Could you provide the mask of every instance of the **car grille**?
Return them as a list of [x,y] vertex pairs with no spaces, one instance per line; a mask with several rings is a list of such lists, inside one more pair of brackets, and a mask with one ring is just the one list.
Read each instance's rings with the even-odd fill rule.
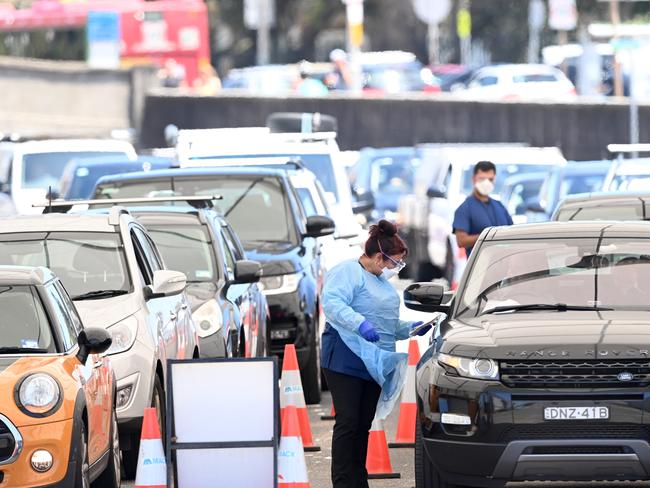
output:
[[0,462],[4,462],[11,458],[15,448],[15,440],[12,434],[6,424],[0,421]]
[[508,426],[500,435],[498,441],[504,443],[521,440],[547,440],[570,439],[574,440],[605,439],[633,439],[650,441],[650,428],[642,425],[626,424],[607,424],[603,423],[595,424],[561,424],[552,425],[544,424],[525,424]]
[[[540,388],[544,387],[561,388],[645,387],[650,385],[650,360],[568,360],[556,361],[551,360],[547,361],[502,361],[500,365],[501,381],[508,386],[518,388]],[[618,378],[621,373],[627,373],[632,375],[631,380],[625,381]]]

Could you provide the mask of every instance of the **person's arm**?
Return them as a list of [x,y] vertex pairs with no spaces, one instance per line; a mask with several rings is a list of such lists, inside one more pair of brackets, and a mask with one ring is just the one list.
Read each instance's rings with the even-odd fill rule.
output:
[[415,323],[412,321],[408,321],[400,320],[396,333],[396,340],[404,340],[409,338],[412,326]]
[[456,230],[455,233],[457,242],[459,247],[466,248],[470,248],[474,246],[478,239],[480,235],[470,235],[465,231],[460,230]]
[[335,267],[328,273],[322,295],[322,304],[326,319],[351,331],[356,332],[365,319],[362,315],[353,310],[350,305],[354,299],[355,289],[360,283],[361,279],[361,269],[359,265],[355,265],[360,269],[355,269],[354,266],[346,266],[344,265]]

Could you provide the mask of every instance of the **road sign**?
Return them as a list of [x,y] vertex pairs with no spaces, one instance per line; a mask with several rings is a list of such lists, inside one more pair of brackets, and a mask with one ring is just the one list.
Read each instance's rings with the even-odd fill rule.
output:
[[90,67],[100,69],[115,69],[120,67],[120,46],[121,42],[120,23],[120,16],[118,12],[102,11],[92,11],[88,13],[86,34],[87,38],[87,62]]
[[573,30],[577,27],[578,14],[575,0],[549,0],[549,27],[554,30],[565,31]]
[[470,11],[467,9],[459,9],[457,16],[457,34],[460,39],[466,39],[471,37],[472,21]]
[[275,0],[244,0],[244,21],[245,25],[248,29],[255,30],[262,28],[274,27],[276,17],[275,4]]
[[447,17],[451,10],[451,0],[412,0],[415,13],[419,20],[430,25],[437,25]]

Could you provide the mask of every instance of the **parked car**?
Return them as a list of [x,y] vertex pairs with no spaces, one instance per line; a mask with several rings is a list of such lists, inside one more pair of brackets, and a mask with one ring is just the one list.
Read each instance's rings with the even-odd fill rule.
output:
[[467,97],[495,100],[573,100],[576,96],[576,91],[574,86],[561,70],[551,66],[530,64],[509,64],[485,67],[476,70],[467,84],[466,89],[455,92]]
[[526,212],[528,208],[526,203],[538,196],[544,182],[549,176],[549,172],[538,172],[536,173],[525,173],[508,177],[503,184],[499,197],[508,212],[511,216],[514,224],[526,223],[528,219]]
[[157,195],[200,196],[221,195],[224,199],[215,201],[216,208],[230,223],[242,242],[247,258],[263,263],[263,273],[260,284],[269,304],[270,312],[270,353],[282,357],[285,344],[295,344],[307,403],[320,402],[319,313],[319,285],[322,281],[322,268],[320,262],[320,247],[317,238],[334,233],[335,224],[331,219],[323,216],[305,217],[285,169],[224,167],[219,168],[191,168],[122,175],[102,178],[98,183],[95,194],[96,198],[152,197]]
[[431,71],[438,80],[442,91],[447,92],[455,91],[464,88],[466,84],[471,78],[474,70],[462,65],[448,64],[430,66]]
[[238,90],[245,91],[251,94],[260,95],[285,95],[292,92],[295,84],[299,78],[299,71],[297,65],[267,65],[265,66],[259,66],[240,68],[230,70],[224,79],[222,86],[224,90]]
[[[113,342],[108,352],[117,378],[116,405],[124,467],[127,477],[135,476],[144,407],[157,407],[162,428],[165,424],[165,384],[167,360],[199,357],[198,341],[185,292],[186,279],[183,273],[168,270],[147,231],[124,208],[112,207],[107,215],[69,214],[54,213],[46,215],[17,217],[0,220],[0,264],[38,266],[47,265],[60,279],[72,298],[85,326],[104,328],[112,334]],[[53,202],[49,211],[65,211],[71,205],[67,202]]]
[[415,190],[413,194],[402,197],[398,206],[402,232],[406,235],[410,250],[409,263],[412,278],[421,281],[444,278],[453,286],[457,285],[466,262],[465,249],[459,249],[452,228],[453,216],[456,209],[472,191],[473,166],[479,161],[485,160],[492,161],[497,168],[494,196],[499,195],[509,176],[552,171],[552,167],[566,165],[566,160],[558,148],[533,148],[520,145],[494,144],[427,144],[418,146],[422,161],[415,174]]
[[264,357],[268,349],[266,321],[268,314],[267,300],[257,286],[261,273],[261,263],[246,260],[243,248],[228,222],[212,209],[211,199],[204,202],[192,202],[192,205],[206,208],[170,206],[147,207],[137,206],[131,207],[130,211],[147,230],[167,265],[185,273],[188,285],[186,290],[192,309],[192,313],[199,337],[200,353],[202,357]]
[[359,59],[363,75],[363,93],[379,95],[410,92],[437,93],[441,91],[438,81],[428,68],[423,65],[412,53],[400,51],[385,51],[381,52],[362,52]]
[[551,220],[558,221],[609,220],[620,221],[631,221],[648,220],[650,216],[650,192],[627,192],[605,193],[599,192],[574,195],[566,198],[560,203],[552,216]]
[[362,214],[368,222],[377,221],[385,218],[392,221],[396,219],[399,198],[406,194],[412,194],[414,190],[414,177],[420,162],[418,150],[413,147],[376,148],[366,148],[361,151],[359,161],[351,170],[351,180],[355,212]]
[[580,161],[578,162],[571,162],[565,166],[559,166],[554,168],[541,187],[538,195],[529,199],[526,203],[526,213],[528,222],[549,221],[559,202],[568,196],[584,193],[599,191],[611,166],[611,161]]
[[440,285],[424,283],[410,285],[403,296],[408,307],[425,312],[443,312],[430,346],[418,364],[415,381],[417,412],[415,459],[416,488],[463,486],[504,487],[508,481],[550,481],[633,480],[646,476],[650,450],[644,418],[650,344],[648,298],[650,286],[650,224],[643,222],[573,222],[532,224],[485,229],[473,251],[457,293],[446,293]]
[[149,156],[139,156],[136,160],[126,157],[112,156],[102,157],[72,159],[66,166],[59,182],[59,195],[65,200],[87,199],[91,197],[97,181],[103,176],[133,172],[171,168],[173,159]]
[[60,281],[49,269],[37,267],[0,266],[0,381],[0,460],[2,485],[19,487],[53,486],[62,487],[86,487],[119,488],[121,463],[117,419],[115,410],[116,384],[110,359],[101,355],[112,346],[108,331],[96,328],[84,328],[75,307]]
[[137,156],[132,145],[126,141],[85,139],[75,140],[60,140],[50,139],[24,142],[13,144],[11,148],[10,163],[4,166],[5,173],[0,175],[0,180],[3,184],[3,191],[11,195],[18,212],[22,214],[33,214],[41,212],[33,208],[32,204],[42,202],[50,189],[55,193],[59,193],[59,182],[68,162],[74,159],[104,156],[127,158],[135,160]]
[[646,191],[650,191],[650,158],[635,158],[633,159],[620,159],[613,162],[603,184],[602,190],[612,192]]

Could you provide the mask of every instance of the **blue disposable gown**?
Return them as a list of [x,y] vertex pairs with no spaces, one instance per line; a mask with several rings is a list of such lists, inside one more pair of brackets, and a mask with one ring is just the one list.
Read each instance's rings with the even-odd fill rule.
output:
[[[377,416],[382,419],[387,417],[398,398],[404,383],[407,366],[408,354],[395,352],[395,341],[409,338],[411,322],[399,320],[400,301],[399,295],[390,282],[367,271],[354,259],[339,264],[328,273],[322,296],[322,304],[327,322],[336,329],[344,343],[363,361],[370,375],[381,386],[382,390],[377,410]],[[376,326],[380,338],[376,343],[367,342],[359,333],[358,327],[366,319]]]

